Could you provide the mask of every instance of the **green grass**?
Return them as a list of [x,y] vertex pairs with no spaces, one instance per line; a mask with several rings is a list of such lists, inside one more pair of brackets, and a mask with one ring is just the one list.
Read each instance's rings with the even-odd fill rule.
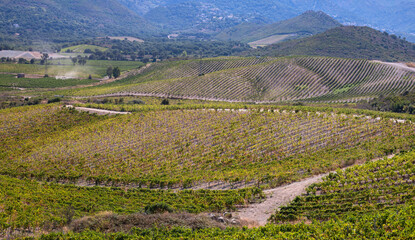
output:
[[[86,65],[82,66],[78,65],[73,65],[70,59],[62,59],[58,60],[53,60],[49,62],[54,65],[48,65],[47,73],[51,76],[68,76],[76,78],[86,78],[90,75],[94,78],[101,78],[105,76],[108,66],[119,67],[122,72],[138,68],[144,65],[144,64],[140,62],[126,61],[116,61],[94,60],[88,60]],[[0,64],[0,72],[13,73],[19,73],[34,74],[45,75],[45,66],[36,64]]]
[[93,51],[97,50],[101,51],[105,51],[109,49],[107,48],[106,48],[98,46],[93,45],[81,44],[83,45],[78,45],[65,48],[61,49],[62,54],[63,53],[67,52],[67,50],[69,50],[75,53],[85,53],[83,52],[87,49],[89,49]]
[[12,90],[12,87],[23,88],[55,88],[72,86],[83,85],[91,84],[97,82],[96,80],[80,79],[65,79],[65,80],[53,78],[52,77],[46,78],[31,79],[29,78],[17,78],[13,75],[6,75],[0,74],[0,86],[6,88],[7,86],[9,90]]

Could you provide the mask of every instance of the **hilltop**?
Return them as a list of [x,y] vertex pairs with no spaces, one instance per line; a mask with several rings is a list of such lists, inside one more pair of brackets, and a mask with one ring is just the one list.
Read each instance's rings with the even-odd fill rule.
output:
[[165,21],[164,27],[168,28],[173,27],[184,30],[194,23],[204,23],[192,29],[199,31],[212,30],[217,32],[241,23],[272,23],[289,19],[295,17],[308,10],[322,11],[333,17],[342,24],[372,26],[377,29],[384,29],[391,33],[397,34],[407,37],[410,41],[415,41],[415,26],[414,21],[410,21],[413,17],[413,12],[415,9],[415,2],[411,1],[401,1],[379,0],[375,4],[373,0],[356,0],[344,1],[322,0],[317,1],[313,0],[294,1],[282,0],[277,1],[261,0],[253,2],[248,0],[200,0],[196,1],[186,0],[117,0],[129,8],[148,19],[152,18],[157,20],[157,18],[169,19],[173,11],[177,11],[174,17],[174,21]]
[[14,41],[26,41],[30,44],[31,41],[54,41],[56,42],[76,40],[80,38],[112,35],[117,36],[126,34],[141,35],[150,32],[150,25],[142,18],[115,0],[77,0],[69,1],[47,0],[5,0],[0,2],[0,7],[1,11],[0,18],[0,35],[9,40]]
[[344,26],[329,30],[323,33],[306,38],[281,43],[268,46],[262,49],[258,49],[249,52],[246,54],[255,56],[262,55],[278,57],[283,56],[306,55],[323,56],[367,59],[389,61],[415,61],[415,44],[411,43],[392,35],[378,31],[368,27]]
[[[269,37],[283,36],[287,36],[287,38],[303,38],[301,37],[312,35],[323,32],[329,29],[341,26],[341,24],[334,19],[323,12],[307,11],[299,16],[283,21],[275,23],[264,25],[250,23],[246,23],[224,30],[215,37],[221,40],[232,40],[245,42],[249,43]],[[276,43],[275,41],[270,43]]]

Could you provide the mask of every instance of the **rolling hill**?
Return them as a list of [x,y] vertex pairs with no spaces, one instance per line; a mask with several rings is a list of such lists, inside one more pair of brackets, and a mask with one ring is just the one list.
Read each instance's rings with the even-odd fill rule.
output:
[[42,40],[46,42],[53,40],[54,42],[65,41],[78,40],[78,38],[104,36],[143,35],[152,31],[151,25],[142,18],[115,0],[76,0],[72,1],[52,0],[5,0],[0,2],[0,33],[4,38],[16,41],[31,41]]
[[257,58],[241,58],[231,57],[154,64],[139,75],[110,84],[94,88],[81,89],[62,93],[64,95],[90,96],[99,95],[128,95],[170,97],[193,99],[203,99],[221,101],[252,102],[310,101],[342,101],[347,102],[376,97],[382,94],[401,93],[415,88],[415,72],[386,64],[363,60],[321,57]]
[[247,55],[257,56],[262,55],[278,57],[283,56],[308,55],[353,58],[359,58],[380,60],[387,61],[415,61],[415,44],[411,43],[392,35],[378,31],[368,27],[362,27],[344,26],[329,30],[320,34],[306,38],[281,43],[268,46],[264,48],[251,51]]
[[[323,12],[308,11],[294,18],[279,22],[265,25],[246,23],[224,30],[215,37],[221,40],[231,40],[240,41],[248,43],[275,36],[288,36],[288,38],[299,38],[323,32],[329,29],[341,26],[341,24]],[[277,42],[270,42],[271,44]]]
[[[280,0],[276,1],[266,0],[253,1],[245,0],[200,0],[196,1],[184,0],[118,0],[126,6],[143,16],[153,16],[166,17],[171,13],[169,9],[184,7],[190,3],[197,3],[198,7],[191,7],[191,12],[181,11],[173,17],[185,24],[177,26],[177,22],[166,22],[166,27],[173,24],[182,29],[186,29],[190,23],[203,22],[217,26],[224,30],[227,24],[219,25],[217,21],[231,23],[236,24],[245,22],[252,23],[259,21],[270,23],[281,21],[295,17],[308,10],[322,11],[332,16],[342,24],[346,24],[370,26],[407,37],[410,41],[415,41],[415,25],[413,20],[413,13],[415,9],[415,2],[408,0],[401,0],[397,1],[383,0],[376,1],[370,0],[354,0],[346,1],[324,0]],[[198,31],[203,31],[203,28],[199,28]]]

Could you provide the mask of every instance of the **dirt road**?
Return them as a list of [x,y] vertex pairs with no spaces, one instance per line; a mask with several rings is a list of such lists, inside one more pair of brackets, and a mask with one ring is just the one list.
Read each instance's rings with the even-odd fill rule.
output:
[[[306,192],[306,188],[312,184],[315,183],[321,182],[323,177],[327,176],[330,173],[326,173],[308,178],[301,181],[289,184],[285,186],[278,187],[273,189],[265,190],[264,192],[267,196],[266,200],[260,203],[251,205],[247,208],[240,209],[238,212],[234,213],[234,215],[238,216],[242,219],[254,222],[261,226],[264,226],[269,218],[276,210],[283,206],[288,204],[298,196],[300,196]],[[387,156],[388,160],[389,159],[395,156],[394,154]],[[378,158],[371,161],[376,161],[384,158]]]
[[375,60],[371,62],[374,62],[379,63],[395,67],[400,69],[403,70],[414,72],[415,72],[415,68],[409,67],[404,63],[399,63],[385,62]]
[[71,105],[67,105],[64,107],[69,108],[73,108],[78,111],[88,112],[88,113],[100,115],[121,115],[132,114],[129,112],[122,112],[114,111],[99,109],[92,108],[80,107],[75,107]]

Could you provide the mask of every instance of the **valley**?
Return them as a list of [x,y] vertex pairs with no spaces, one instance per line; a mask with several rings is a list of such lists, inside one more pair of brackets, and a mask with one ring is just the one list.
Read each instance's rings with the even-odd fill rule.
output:
[[413,4],[409,2],[367,1],[266,1],[111,0],[75,1],[43,0],[38,1],[4,0],[0,7],[0,239],[38,240],[193,239],[412,239],[415,235],[415,47],[411,23]]

